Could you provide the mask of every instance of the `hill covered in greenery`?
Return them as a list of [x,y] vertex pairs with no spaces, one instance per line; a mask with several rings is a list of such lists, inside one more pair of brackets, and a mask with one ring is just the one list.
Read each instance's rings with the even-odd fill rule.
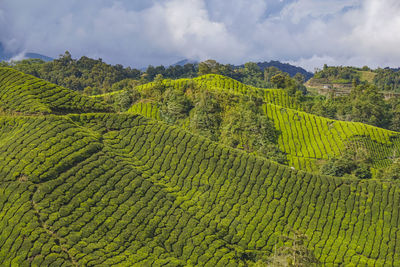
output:
[[[258,62],[256,63],[259,67],[262,70],[269,69],[267,68],[274,67],[286,73],[287,73],[292,77],[294,77],[298,73],[304,76],[305,80],[306,81],[312,78],[314,75],[313,73],[309,72],[302,68],[287,63],[283,63],[279,61],[276,61],[272,60],[268,62],[267,61],[263,62]],[[244,65],[242,65],[238,67],[244,67]]]
[[333,88],[339,88],[342,84],[342,88],[346,88],[345,85],[350,85],[354,82],[358,83],[361,82],[367,82],[377,86],[380,91],[400,93],[400,69],[384,68],[371,69],[365,65],[363,68],[359,68],[347,66],[330,66],[324,65],[323,69],[317,71],[312,79],[308,83],[309,86],[316,86],[329,85]]
[[[284,89],[264,89],[246,85],[223,76],[209,74],[192,79],[168,80],[162,80],[135,87],[135,89],[125,90],[106,95],[98,96],[106,99],[123,110],[129,109],[129,112],[174,124],[207,137],[256,154],[272,158],[279,162],[305,171],[318,172],[327,162],[339,158],[349,149],[356,152],[352,157],[361,157],[357,153],[362,155],[364,163],[374,170],[387,167],[393,163],[400,150],[400,133],[356,122],[339,121],[318,116],[303,112],[301,99],[289,96],[288,91]],[[275,145],[257,144],[254,139],[260,140],[267,137]],[[270,135],[254,134],[257,128],[263,128]],[[255,111],[248,115],[248,122],[243,116],[253,109]],[[255,127],[252,133],[246,130]],[[340,175],[338,171],[329,174]],[[261,117],[268,121],[263,124]],[[238,121],[233,126],[232,121]]]
[[95,265],[125,264],[213,265],[249,263],[265,259],[276,246],[283,246],[281,235],[288,234],[291,227],[302,230],[309,238],[307,245],[322,263],[339,264],[398,264],[397,229],[399,190],[397,186],[375,181],[349,181],[304,173],[217,144],[170,126],[133,115],[86,114],[66,116],[1,118],[1,137],[2,234],[0,238],[3,264],[48,264]]
[[[290,251],[286,259],[295,264],[307,255],[308,263],[319,262],[325,265],[359,265],[396,266],[400,264],[399,230],[400,188],[395,181],[372,179],[342,178],[307,172],[276,163],[256,152],[265,145],[276,145],[290,158],[293,149],[303,157],[328,153],[322,147],[340,151],[340,141],[359,137],[380,153],[387,153],[397,133],[366,125],[329,120],[304,113],[301,106],[294,106],[297,98],[284,89],[269,90],[247,86],[222,76],[208,75],[191,80],[158,80],[150,84],[101,96],[116,107],[146,105],[155,108],[153,114],[158,114],[160,121],[137,114],[104,112],[111,108],[99,98],[79,97],[90,102],[81,109],[75,92],[8,69],[2,69],[0,92],[14,90],[30,97],[14,97],[0,103],[4,110],[0,119],[0,265],[87,266],[102,265],[183,266],[187,265],[246,266],[268,264],[274,261],[277,251]],[[194,129],[190,125],[193,121],[202,122],[207,114],[224,124],[208,136],[202,132],[211,126],[207,124]],[[213,137],[224,136],[229,140],[238,140],[236,147],[217,139],[212,141]],[[304,233],[302,241],[291,238],[293,231]],[[68,92],[69,97],[57,102],[59,92]],[[107,110],[88,108],[99,104]],[[18,79],[5,81],[14,74]],[[266,143],[255,142],[264,137]],[[41,81],[44,86],[33,86]],[[297,143],[305,146],[301,150]],[[30,79],[35,81],[31,88]]]
[[113,109],[109,106],[96,100],[67,89],[15,70],[13,69],[0,67],[0,111],[11,112],[16,112],[28,114],[66,113],[71,112],[75,113],[90,112],[108,112]]
[[111,65],[104,62],[101,58],[97,59],[92,59],[84,56],[79,59],[73,59],[70,53],[66,50],[65,54],[61,55],[58,59],[48,62],[38,59],[29,59],[20,61],[4,62],[0,62],[0,67],[9,67],[73,90],[83,92],[88,95],[94,95],[106,93],[121,89],[121,84],[132,82],[136,84],[142,84],[151,82],[159,75],[168,79],[191,78],[197,77],[206,74],[217,74],[227,76],[250,85],[267,88],[274,84],[269,79],[274,75],[280,73],[290,76],[296,77],[302,83],[304,80],[309,78],[310,73],[306,73],[304,69],[275,61],[260,63],[249,62],[241,66],[234,66],[230,64],[221,64],[213,60],[208,60],[198,63],[193,63],[187,62],[183,65],[177,64],[167,67],[150,65],[146,68],[141,70],[123,66],[119,64],[115,65]]

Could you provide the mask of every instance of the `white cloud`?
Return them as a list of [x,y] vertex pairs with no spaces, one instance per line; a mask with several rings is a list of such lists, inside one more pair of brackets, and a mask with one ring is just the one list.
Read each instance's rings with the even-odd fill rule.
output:
[[286,0],[282,1],[264,0],[170,0],[132,1],[90,0],[82,1],[74,0],[66,1],[42,0],[35,1],[21,0],[2,0],[0,7],[0,23],[5,26],[0,29],[0,40],[9,51],[20,52],[25,50],[37,52],[54,57],[68,49],[75,57],[83,56],[101,57],[108,62],[140,67],[150,64],[168,64],[182,58],[202,59],[213,58],[225,63],[242,63],[250,60],[259,61],[276,59],[300,64],[310,70],[325,63],[343,65],[395,66],[400,60],[398,49],[400,42],[400,3],[396,0]]
[[400,36],[399,32],[400,26],[400,2],[395,0],[383,0],[379,1],[375,0],[366,0],[361,10],[357,10],[352,13],[353,17],[349,18],[354,26],[351,33],[347,39],[350,45],[364,55],[370,60],[374,58],[378,58],[390,64],[396,62],[400,62],[400,53],[399,49],[400,43]]

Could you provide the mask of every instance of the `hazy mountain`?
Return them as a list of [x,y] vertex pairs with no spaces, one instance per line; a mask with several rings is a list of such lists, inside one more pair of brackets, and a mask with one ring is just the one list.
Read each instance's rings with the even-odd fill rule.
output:
[[54,59],[52,58],[41,54],[28,52],[28,53],[25,54],[25,58],[34,59],[40,59],[47,62],[47,61],[51,61]]
[[179,65],[180,66],[184,66],[186,64],[198,64],[199,62],[195,60],[188,59],[184,59],[182,60],[181,60],[171,65],[171,66],[175,66]]
[[[298,73],[304,75],[306,81],[313,77],[313,73],[309,72],[302,68],[297,66],[292,65],[288,63],[283,63],[279,61],[277,61],[271,60],[273,61],[265,62],[258,62],[257,65],[263,70],[266,68],[271,67],[275,67],[281,70],[282,71],[287,73],[292,77]],[[241,66],[236,66],[239,67],[244,67],[244,65],[239,65]]]
[[[6,50],[2,44],[1,42],[0,45],[0,61],[6,60],[7,61],[18,55],[17,53],[13,53],[6,51]],[[24,54],[24,58],[33,59],[40,59],[46,61],[51,61],[54,59],[52,58],[41,54],[30,52],[28,52]]]

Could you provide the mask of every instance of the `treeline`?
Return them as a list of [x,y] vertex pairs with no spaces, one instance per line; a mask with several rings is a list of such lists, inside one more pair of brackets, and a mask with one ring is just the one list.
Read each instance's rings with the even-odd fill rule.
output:
[[[287,63],[283,63],[279,61],[273,60],[272,60],[268,62],[258,62],[257,65],[263,70],[270,67],[275,67],[282,71],[287,73],[292,77],[293,77],[298,73],[302,74],[305,78],[305,80],[308,80],[313,77],[314,74],[305,70],[305,69]],[[238,67],[242,67],[245,65],[242,65]]]
[[[350,83],[353,81],[359,82],[360,80],[360,74],[357,70],[362,70],[354,67],[332,66],[328,66],[325,64],[322,70],[317,71],[314,75],[314,79],[318,79],[322,81],[322,82],[331,83]],[[364,70],[369,70],[367,66]]]
[[305,95],[306,89],[303,85],[305,78],[301,73],[297,73],[294,77],[290,77],[290,75],[273,66],[262,69],[260,67],[257,63],[251,62],[246,63],[243,67],[237,68],[231,65],[220,64],[214,60],[207,60],[198,64],[198,75],[211,74],[218,74],[230,77],[245,84],[261,88],[286,88],[294,94],[297,91],[302,91]]
[[29,59],[10,63],[4,62],[0,63],[1,66],[10,67],[56,84],[76,91],[84,91],[88,94],[97,94],[110,91],[113,84],[124,79],[140,79],[141,73],[139,70],[124,67],[118,64],[114,66],[104,63],[101,58],[96,60],[84,56],[77,60],[72,58],[71,54],[67,51],[57,59],[49,62],[45,62],[39,59]]
[[276,83],[270,80],[275,74],[280,74],[286,77],[286,83],[290,83],[291,86],[301,87],[304,92],[306,87],[302,87],[305,77],[299,73],[294,76],[294,80],[299,81],[296,83],[290,82],[290,75],[275,67],[260,68],[258,64],[249,62],[240,67],[235,66],[228,64],[221,64],[213,60],[207,60],[198,64],[187,63],[183,66],[177,65],[166,67],[149,65],[145,71],[120,65],[111,65],[104,62],[100,59],[92,59],[84,56],[79,59],[73,59],[70,53],[67,51],[57,59],[48,62],[38,59],[29,59],[13,62],[0,62],[0,66],[13,68],[70,89],[83,92],[88,95],[96,95],[121,90],[124,85],[131,84],[137,85],[147,83],[152,81],[159,75],[167,79],[192,78],[205,74],[219,74],[230,77],[244,83],[258,87],[267,88],[276,87]]
[[[367,65],[361,68],[346,66],[327,66],[325,63],[323,69],[316,71],[313,78],[318,81],[328,83],[345,84],[349,84],[355,82],[365,81],[366,80],[376,86],[377,86],[380,91],[387,91],[400,92],[400,69],[384,68],[370,69]],[[371,77],[369,78],[364,78],[362,74],[369,73]]]
[[376,76],[374,78],[374,84],[378,86],[381,90],[388,91],[400,92],[400,70],[398,69],[384,68],[386,69],[378,69],[374,72],[376,72]]

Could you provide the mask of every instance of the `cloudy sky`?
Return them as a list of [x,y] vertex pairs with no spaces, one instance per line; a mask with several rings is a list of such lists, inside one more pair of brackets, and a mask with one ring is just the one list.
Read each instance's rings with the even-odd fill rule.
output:
[[400,67],[400,0],[185,0],[29,0],[0,0],[0,41],[8,51],[19,53],[28,51],[56,57],[68,49],[75,59],[83,55],[96,58],[100,58],[109,63],[137,67],[162,64],[168,65],[184,58],[199,60],[212,58],[220,62],[236,64],[251,61],[261,61],[278,60],[302,66],[311,71],[325,63],[329,65],[384,66]]

